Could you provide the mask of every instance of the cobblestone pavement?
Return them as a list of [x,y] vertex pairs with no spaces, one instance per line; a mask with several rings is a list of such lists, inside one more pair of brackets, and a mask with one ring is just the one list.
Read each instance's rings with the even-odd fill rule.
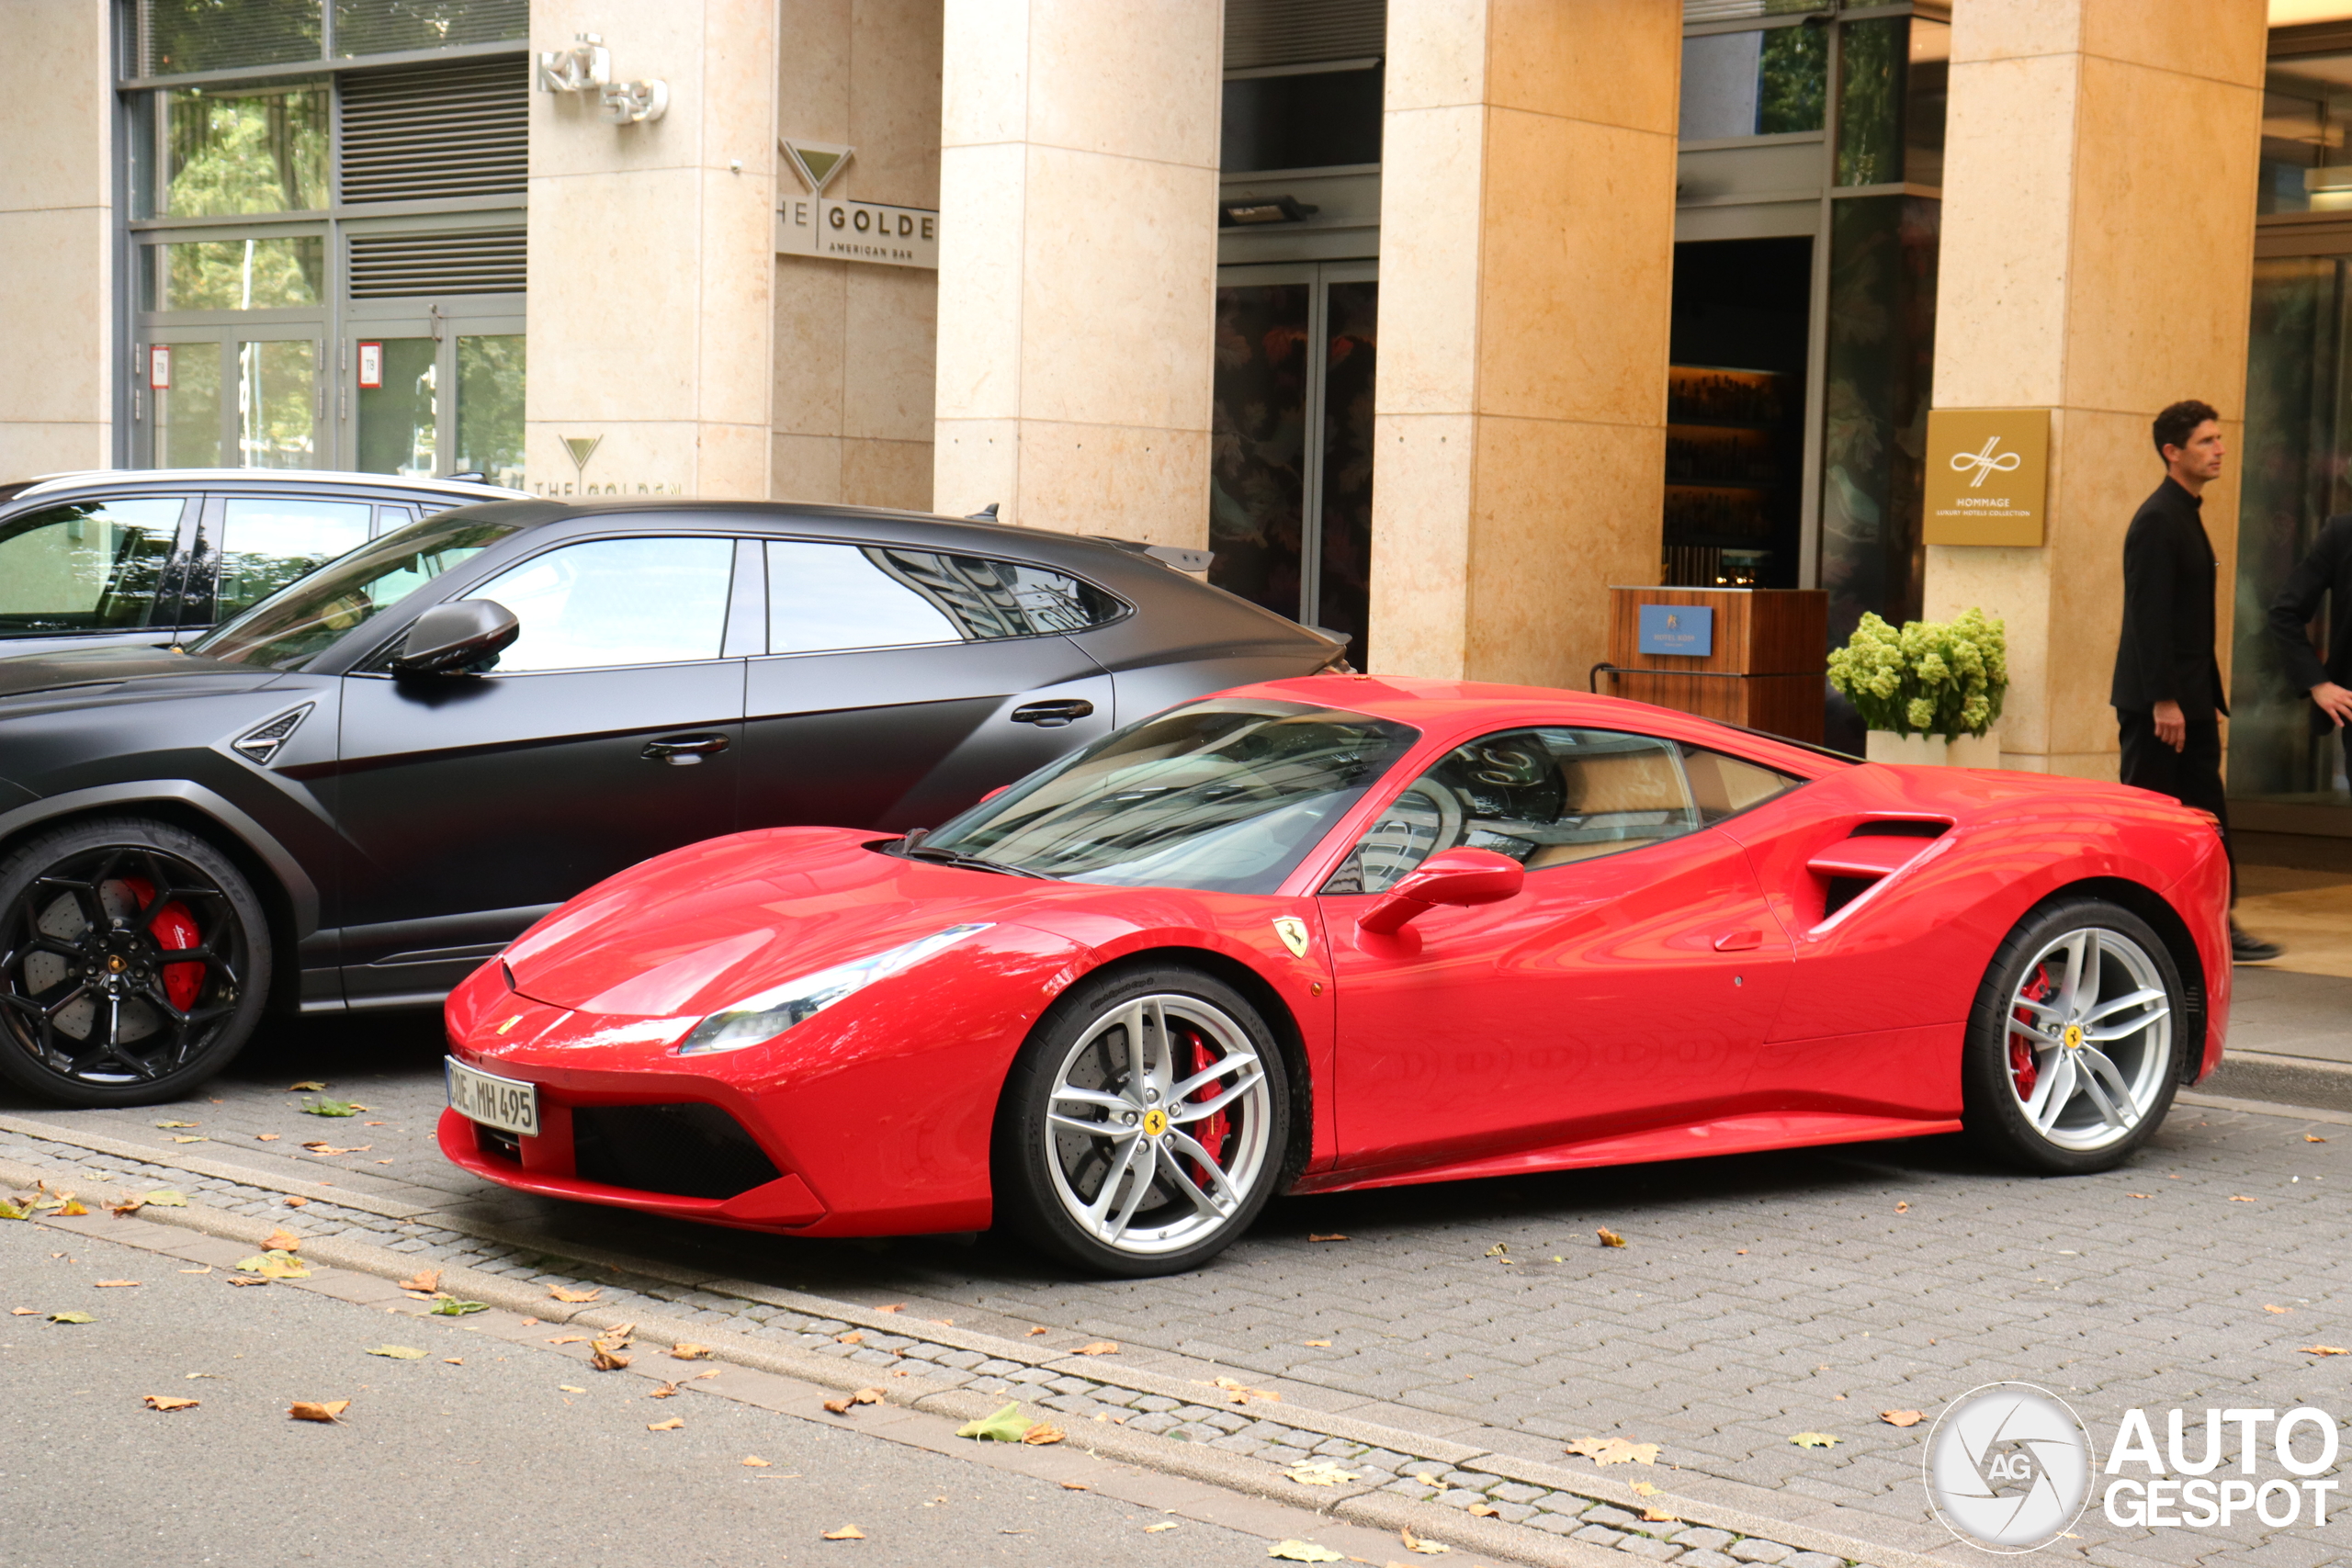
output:
[[[211,1094],[172,1110],[65,1113],[0,1102],[9,1124],[142,1145],[160,1162],[221,1163],[349,1190],[353,1207],[311,1206],[305,1218],[379,1232],[401,1249],[523,1275],[573,1268],[547,1258],[613,1254],[677,1279],[747,1280],[859,1305],[890,1304],[1011,1339],[1045,1325],[1050,1345],[1097,1336],[1126,1346],[1129,1365],[1213,1362],[1302,1404],[1561,1464],[1563,1441],[1593,1435],[1662,1444],[1658,1482],[1780,1516],[1882,1521],[1871,1538],[1922,1551],[1939,1544],[1917,1483],[1921,1433],[1882,1424],[1881,1410],[1935,1410],[1981,1382],[2016,1378],[2052,1388],[2103,1435],[2131,1408],[2294,1407],[2347,1408],[2346,1364],[2301,1353],[2302,1345],[2352,1343],[2352,1263],[2342,1246],[2352,1133],[2340,1115],[2295,1118],[2183,1107],[2136,1163],[2107,1177],[2033,1181],[1988,1169],[1947,1139],[1283,1201],[1225,1261],[1195,1275],[1149,1281],[1073,1280],[984,1236],[817,1244],[717,1232],[489,1190],[440,1162],[429,1141],[441,1091],[433,1031],[412,1021],[304,1026],[274,1035]],[[2147,1562],[2290,1565],[2352,1560],[2346,1529],[2120,1529],[2093,1511],[2076,1527],[2082,1556],[2114,1568]],[[1522,1508],[1503,1477],[1429,1472],[1362,1450],[1346,1459],[1451,1503]],[[666,1289],[645,1280],[650,1296],[724,1321],[760,1314],[730,1289]],[[284,1087],[309,1077],[374,1110],[350,1119],[313,1119]],[[1213,1442],[1244,1436],[1182,1406],[1140,1412]],[[199,1201],[266,1211],[274,1201],[191,1179],[174,1183]],[[53,1163],[70,1154],[53,1143],[0,1131],[0,1156]],[[824,1319],[777,1311],[766,1332],[831,1340]],[[1546,1527],[1620,1533],[1648,1555],[1661,1546],[1614,1521],[1574,1517]],[[283,1153],[308,1138],[364,1151],[323,1157]],[[1798,1431],[1837,1436],[1834,1449],[1793,1446]],[[1602,1224],[1626,1236],[1623,1250],[1594,1244]],[[88,1168],[123,1169],[122,1159],[90,1155]]]

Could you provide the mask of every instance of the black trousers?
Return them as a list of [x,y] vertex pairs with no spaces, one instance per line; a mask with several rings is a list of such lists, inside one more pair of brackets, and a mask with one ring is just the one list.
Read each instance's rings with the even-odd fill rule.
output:
[[2225,853],[2229,855],[2233,904],[2235,897],[2235,862],[2230,836],[2224,787],[2222,776],[2222,749],[2218,719],[2187,722],[2184,747],[2177,751],[2156,737],[2152,713],[2118,709],[2121,748],[2120,783],[2168,795],[2188,806],[2209,812],[2219,819]]

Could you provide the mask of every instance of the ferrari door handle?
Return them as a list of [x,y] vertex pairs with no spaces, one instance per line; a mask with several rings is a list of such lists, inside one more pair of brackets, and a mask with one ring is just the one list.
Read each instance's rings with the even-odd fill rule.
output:
[[1762,945],[1763,934],[1760,930],[1749,929],[1729,932],[1717,938],[1713,944],[1717,952],[1735,952],[1754,949]]
[[679,766],[697,764],[706,756],[714,755],[728,749],[730,743],[724,735],[691,735],[656,739],[647,743],[640,753],[645,760],[663,761]]
[[1091,716],[1094,711],[1094,705],[1085,699],[1066,699],[1031,703],[1015,709],[1011,716],[1012,721],[1048,728],[1060,728]]

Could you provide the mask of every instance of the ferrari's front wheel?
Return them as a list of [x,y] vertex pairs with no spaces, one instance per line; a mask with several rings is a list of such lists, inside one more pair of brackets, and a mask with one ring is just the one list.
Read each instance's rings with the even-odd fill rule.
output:
[[1284,1165],[1290,1121],[1287,1077],[1276,1041],[1257,1010],[1231,987],[1209,975],[1180,967],[1125,971],[1082,982],[1045,1018],[1025,1046],[1007,1083],[995,1159],[997,1203],[1002,1218],[1033,1244],[1090,1269],[1129,1278],[1171,1273],[1204,1264],[1244,1232],[1270,1198]]
[[1981,1145],[2016,1163],[2050,1174],[2081,1174],[2113,1168],[2149,1139],[2169,1110],[2177,1082],[2186,1014],[2184,985],[2167,945],[2143,919],[2118,904],[2073,897],[2038,908],[2004,941],[1980,988],[1969,1027],[1963,1074],[1966,1126]]

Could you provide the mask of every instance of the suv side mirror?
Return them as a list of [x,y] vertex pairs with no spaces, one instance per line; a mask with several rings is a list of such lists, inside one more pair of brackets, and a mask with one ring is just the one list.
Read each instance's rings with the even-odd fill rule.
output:
[[1434,906],[1479,906],[1510,898],[1521,892],[1525,872],[1520,863],[1494,852],[1458,847],[1432,854],[1396,884],[1358,920],[1361,930],[1376,934],[1391,934]]
[[508,648],[519,637],[519,621],[510,610],[492,600],[463,600],[436,605],[424,611],[412,626],[390,667],[398,675],[436,675],[460,672]]

